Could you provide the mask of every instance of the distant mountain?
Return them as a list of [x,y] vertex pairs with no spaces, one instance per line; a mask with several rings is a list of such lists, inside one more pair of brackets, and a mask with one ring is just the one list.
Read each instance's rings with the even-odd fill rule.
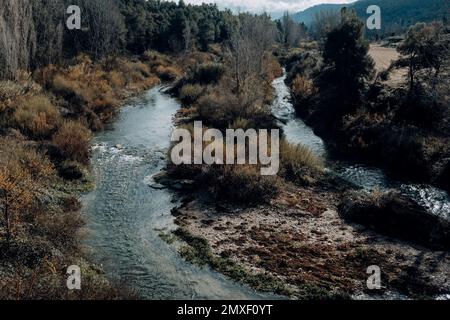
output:
[[348,7],[352,4],[319,4],[297,13],[293,15],[293,19],[297,22],[303,22],[305,25],[310,26],[315,20],[316,15],[321,12],[337,12],[341,10],[341,8],[346,6]]
[[381,9],[382,23],[382,27],[385,32],[389,32],[409,26],[419,21],[428,22],[435,20],[441,20],[445,18],[450,18],[448,0],[361,0],[348,4],[323,4],[315,6],[298,13],[293,16],[295,21],[305,23],[308,27],[314,22],[316,14],[322,11],[340,11],[343,6],[355,10],[358,16],[364,19],[369,16],[366,12],[369,5],[378,5]]

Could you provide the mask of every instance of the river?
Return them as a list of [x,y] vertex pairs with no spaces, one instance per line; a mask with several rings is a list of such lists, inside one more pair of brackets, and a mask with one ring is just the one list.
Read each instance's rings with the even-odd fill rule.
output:
[[296,116],[295,110],[290,100],[290,93],[288,88],[285,83],[286,75],[273,81],[273,85],[276,90],[276,98],[272,108],[274,116],[278,119],[285,133],[286,139],[290,142],[303,144],[310,148],[313,152],[327,160],[334,173],[348,181],[368,191],[377,189],[381,191],[391,189],[397,189],[403,194],[410,196],[434,214],[446,219],[450,219],[450,198],[447,192],[428,185],[404,183],[391,178],[381,169],[354,162],[338,160],[330,157],[327,152],[325,144],[321,138],[314,134],[313,130],[304,123],[301,119]]
[[161,239],[160,232],[169,232],[176,228],[170,210],[177,204],[173,202],[173,194],[167,190],[156,190],[149,187],[148,183],[152,175],[159,172],[165,165],[165,156],[169,143],[173,117],[180,105],[176,100],[161,92],[162,87],[156,87],[131,102],[123,108],[119,117],[110,128],[96,135],[93,147],[92,167],[97,187],[83,198],[84,210],[87,216],[89,234],[87,245],[91,248],[93,260],[102,265],[108,277],[136,291],[139,297],[145,299],[269,299],[271,295],[261,294],[234,282],[206,267],[198,267],[187,262],[178,254],[176,249]]
[[[151,176],[159,172],[165,165],[174,115],[180,106],[177,100],[163,93],[160,85],[135,99],[122,109],[120,116],[107,130],[96,135],[92,148],[93,152],[92,165],[97,188],[83,197],[84,210],[87,216],[89,233],[87,244],[91,249],[93,260],[102,265],[108,277],[136,291],[139,297],[145,299],[256,299],[275,298],[269,294],[262,294],[236,283],[206,267],[199,267],[186,262],[177,252],[176,248],[163,241],[160,236],[161,232],[169,232],[176,228],[171,210],[177,204],[170,190],[155,190],[148,186]],[[390,179],[379,169],[353,163],[339,162],[328,159],[333,162],[333,170],[342,177],[361,186],[366,190],[396,188],[412,196],[436,214],[450,217],[450,200],[447,193],[429,186],[404,184]],[[272,82],[277,94],[273,106],[273,113],[280,120],[288,141],[304,144],[321,157],[328,158],[324,143],[302,120],[296,117],[283,76]]]

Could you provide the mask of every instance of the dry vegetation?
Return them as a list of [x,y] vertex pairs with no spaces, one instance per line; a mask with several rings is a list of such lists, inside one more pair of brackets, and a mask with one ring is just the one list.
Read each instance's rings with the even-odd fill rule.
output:
[[[123,297],[125,293],[120,292],[105,279],[100,269],[84,260],[81,243],[84,221],[80,213],[81,206],[75,194],[89,187],[89,170],[91,131],[101,129],[104,123],[113,119],[123,101],[132,94],[151,87],[161,82],[155,70],[163,68],[172,75],[170,79],[179,75],[178,69],[171,66],[169,58],[156,53],[141,60],[125,58],[109,58],[93,63],[87,55],[80,56],[66,67],[50,65],[38,70],[32,74],[20,72],[14,81],[0,81],[0,185],[0,299],[111,299]],[[81,266],[84,275],[82,292],[69,294],[65,287],[67,267],[73,264]]]
[[[419,299],[434,297],[449,291],[448,279],[450,256],[447,251],[432,250],[392,239],[356,224],[350,224],[340,216],[335,206],[342,194],[325,191],[318,188],[301,188],[291,185],[285,185],[270,204],[251,208],[237,208],[230,206],[217,206],[190,198],[179,208],[174,211],[181,232],[175,234],[188,243],[182,251],[185,257],[191,261],[209,265],[221,272],[256,289],[275,292],[297,299],[348,299],[357,297],[368,298],[375,294],[375,300],[383,295],[397,294]],[[382,273],[382,290],[368,290],[366,285],[367,275],[367,267],[374,264],[380,266]]]

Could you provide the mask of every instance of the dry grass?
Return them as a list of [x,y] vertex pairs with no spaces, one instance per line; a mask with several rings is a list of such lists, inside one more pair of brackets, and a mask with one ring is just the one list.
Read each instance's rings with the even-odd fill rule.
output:
[[224,165],[215,167],[210,169],[206,177],[206,181],[211,185],[216,198],[224,201],[228,201],[241,204],[248,205],[258,204],[268,202],[279,193],[279,187],[276,176],[261,176],[260,167],[255,165]]
[[191,105],[198,101],[198,100],[201,96],[205,90],[202,86],[194,84],[188,84],[184,86],[181,89],[179,97],[183,104],[190,106]]
[[[391,48],[383,47],[376,45],[371,45],[370,48],[369,53],[375,63],[375,68],[378,73],[388,69],[394,61],[398,60],[400,55],[395,48]],[[390,72],[388,84],[395,86],[397,86],[403,82],[406,74],[406,70],[402,69],[397,69]]]
[[161,80],[166,81],[173,81],[180,77],[181,76],[181,72],[176,67],[170,66],[159,66],[155,68],[155,72]]
[[52,142],[53,144],[65,159],[69,159],[75,161],[85,164],[89,163],[90,153],[90,144],[92,136],[91,132],[85,126],[78,122],[74,121],[67,121],[60,127],[58,131],[54,136]]
[[316,156],[313,152],[303,145],[295,145],[283,140],[280,142],[280,151],[281,173],[282,176],[291,181],[302,183],[308,183],[313,182],[316,175],[324,171],[324,165],[323,160]]
[[[85,117],[91,129],[96,130],[101,128],[102,124],[111,121],[115,116],[121,102],[132,93],[144,90],[157,85],[160,81],[158,77],[152,73],[150,65],[141,61],[122,58],[111,58],[99,63],[93,63],[86,55],[82,55],[77,58],[76,64],[66,68],[59,68],[51,65],[44,68],[36,73],[36,79],[44,86],[67,102],[68,107],[81,117]],[[165,70],[170,73],[173,68],[169,66]]]
[[14,120],[16,124],[21,130],[24,133],[32,137],[41,138],[48,138],[54,131],[60,122],[61,118],[59,112],[46,96],[42,95],[34,96],[22,101],[15,111],[14,114]]
[[212,62],[208,62],[199,65],[196,67],[192,75],[191,80],[192,82],[204,85],[213,84],[217,84],[221,79],[225,73],[225,67],[223,64]]
[[299,105],[308,101],[317,93],[317,89],[314,85],[312,81],[301,75],[297,75],[295,79],[293,81],[291,86],[291,90],[292,96],[294,99]]

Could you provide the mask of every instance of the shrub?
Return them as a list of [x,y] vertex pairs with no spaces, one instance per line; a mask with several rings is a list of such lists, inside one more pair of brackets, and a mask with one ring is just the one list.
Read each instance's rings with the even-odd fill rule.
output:
[[244,165],[235,165],[231,166],[226,165],[222,166],[215,166],[210,168],[209,172],[206,176],[206,183],[211,184],[215,195],[218,199],[243,204],[254,204],[267,202],[278,194],[279,189],[276,176],[262,176],[258,166]]
[[218,128],[225,128],[243,113],[244,109],[238,100],[236,96],[232,94],[226,95],[223,92],[221,93],[217,92],[206,94],[200,98],[197,104],[197,108],[200,118],[206,123]]
[[179,77],[180,76],[180,72],[176,68],[169,66],[158,66],[155,71],[158,76],[159,76],[161,80],[166,81],[173,81]]
[[195,103],[201,96],[204,90],[200,85],[186,84],[188,85],[183,86],[180,93],[180,100],[181,100],[183,104],[185,104],[189,106]]
[[225,73],[225,66],[219,63],[208,62],[200,65],[197,67],[192,76],[192,82],[202,84],[204,85],[209,84],[217,84]]
[[90,106],[93,112],[98,115],[99,119],[104,123],[111,121],[117,113],[119,107],[119,103],[116,99],[109,95],[103,95],[105,96],[100,96],[91,103]]
[[146,50],[142,56],[142,59],[146,62],[147,62],[150,67],[155,68],[159,66],[167,66],[171,64],[170,58],[156,51],[150,50]]
[[234,130],[241,129],[246,130],[254,128],[254,125],[252,121],[242,118],[238,118],[230,125],[230,129],[236,129]]
[[57,212],[50,215],[41,215],[37,217],[36,225],[39,225],[40,232],[44,234],[47,238],[51,240],[54,245],[61,250],[76,251],[81,241],[79,234],[79,229],[85,225],[84,221],[81,215],[76,211],[74,212]]
[[304,103],[308,103],[316,93],[317,91],[313,83],[309,80],[303,76],[299,75],[297,75],[293,81],[291,86],[291,90],[292,96],[295,102],[299,105]]
[[14,120],[16,124],[21,130],[23,133],[39,138],[45,138],[50,136],[60,121],[60,114],[56,108],[47,97],[40,95],[38,96],[34,96],[25,101],[23,101],[15,111],[14,116]]
[[58,74],[53,78],[52,85],[52,89],[58,94],[65,96],[71,94],[75,91],[74,85],[71,81],[67,79],[62,75]]
[[74,121],[67,121],[59,128],[58,132],[54,135],[53,140],[54,145],[63,157],[70,160],[77,161],[83,164],[87,164],[89,160],[90,154],[90,143],[92,138],[91,133],[85,126],[78,122]]
[[36,190],[44,186],[43,181],[53,173],[53,168],[48,159],[34,149],[26,146],[22,143],[10,140],[10,138],[0,138],[0,188],[1,192],[0,203],[0,235],[5,232],[7,240],[11,240],[18,231],[19,225],[32,208],[36,208]]
[[120,71],[125,79],[127,83],[144,81],[147,76],[148,78],[151,74],[149,66],[141,62],[135,62],[123,59],[120,59],[117,64],[116,69]]
[[119,72],[115,71],[111,71],[108,76],[108,81],[114,89],[121,89],[125,86],[125,82],[126,80],[123,74]]
[[5,100],[17,98],[23,94],[23,87],[19,84],[13,81],[0,81],[0,101]]
[[295,145],[283,140],[280,142],[280,151],[281,173],[288,180],[301,183],[311,183],[316,175],[322,172],[324,168],[324,162],[306,147],[302,145]]

